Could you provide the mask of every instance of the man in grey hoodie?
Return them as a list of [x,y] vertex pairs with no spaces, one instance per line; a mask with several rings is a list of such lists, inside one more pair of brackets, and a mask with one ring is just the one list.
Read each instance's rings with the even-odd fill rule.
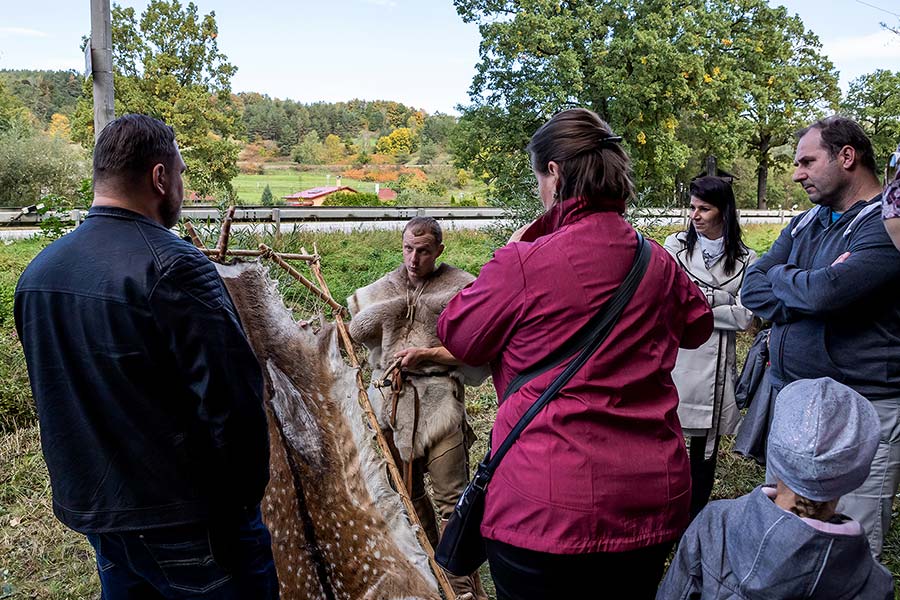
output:
[[879,441],[878,416],[870,402],[851,389],[828,378],[796,381],[786,386],[777,397],[767,451],[767,464],[777,480],[776,485],[761,487],[738,499],[713,502],[698,515],[686,532],[657,595],[657,600],[722,599],[768,600],[786,598],[886,600],[894,597],[891,573],[871,557],[869,545],[859,523],[834,511],[841,495],[858,487],[866,478]]
[[862,523],[876,557],[881,555],[883,535],[889,529],[892,499],[900,483],[900,259],[881,221],[881,190],[870,140],[856,122],[842,117],[828,117],[799,132],[793,179],[802,185],[815,207],[797,217],[784,229],[770,251],[748,269],[741,292],[742,303],[760,317],[773,322],[769,344],[771,365],[767,376],[775,394],[787,383],[805,378],[833,377],[869,399],[879,416],[880,441],[870,475],[859,489],[847,495],[838,509]]

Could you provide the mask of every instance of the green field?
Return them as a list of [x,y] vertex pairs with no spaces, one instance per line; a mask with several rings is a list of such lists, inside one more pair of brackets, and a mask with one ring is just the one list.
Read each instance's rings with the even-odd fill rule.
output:
[[[269,185],[276,202],[282,202],[281,197],[311,188],[321,186],[337,185],[337,174],[325,170],[307,171],[298,171],[288,165],[278,164],[277,166],[267,165],[264,174],[240,174],[231,182],[242,204],[258,204],[265,187]],[[461,189],[450,188],[443,199],[449,204],[451,195],[457,200],[474,196],[482,201],[485,197],[485,185],[474,180]],[[342,177],[341,185],[350,187],[359,192],[375,193],[375,183]],[[381,183],[381,189],[387,186]]]
[[[333,173],[306,171],[298,171],[291,169],[277,169],[269,168],[264,175],[240,174],[232,182],[239,199],[242,203],[253,204],[259,203],[264,187],[268,184],[277,202],[283,196],[319,186],[336,185],[336,177]],[[359,192],[365,192],[374,193],[376,185],[372,182],[365,182],[346,178],[342,178],[341,185],[350,187]]]

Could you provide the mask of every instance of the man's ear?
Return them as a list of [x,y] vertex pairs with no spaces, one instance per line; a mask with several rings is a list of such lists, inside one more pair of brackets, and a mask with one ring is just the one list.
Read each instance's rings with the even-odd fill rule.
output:
[[153,167],[152,174],[152,186],[154,190],[161,195],[165,195],[168,188],[168,179],[169,175],[165,167],[162,163],[158,163]]
[[444,244],[439,244],[437,250],[436,255],[435,253],[435,258],[439,257],[443,252],[445,247]]
[[837,157],[843,167],[848,170],[854,167],[857,162],[857,153],[855,147],[846,144],[838,153]]

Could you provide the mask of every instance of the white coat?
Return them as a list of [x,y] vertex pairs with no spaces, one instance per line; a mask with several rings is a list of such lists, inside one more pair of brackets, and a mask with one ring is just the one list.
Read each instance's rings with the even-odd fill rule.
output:
[[747,267],[757,259],[756,253],[749,248],[736,260],[734,273],[724,273],[724,256],[709,268],[705,265],[699,243],[695,245],[693,254],[688,254],[685,242],[687,233],[681,232],[668,236],[664,246],[704,293],[713,311],[715,329],[708,341],[695,350],[680,349],[672,376],[679,394],[678,416],[687,436],[707,436],[706,456],[710,456],[717,436],[735,433],[740,417],[734,395],[736,375],[736,331],[749,328],[753,314],[740,303],[740,290]]

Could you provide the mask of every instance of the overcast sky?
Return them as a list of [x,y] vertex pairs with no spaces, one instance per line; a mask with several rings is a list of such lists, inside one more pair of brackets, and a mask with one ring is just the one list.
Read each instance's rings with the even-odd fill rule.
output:
[[[215,10],[219,29],[219,47],[239,69],[233,80],[233,91],[254,91],[305,102],[347,100],[353,98],[394,100],[429,111],[454,112],[455,105],[465,102],[477,60],[479,37],[476,26],[462,23],[450,0],[338,0],[322,1],[252,0],[194,0],[202,14]],[[834,0],[780,0],[791,12],[799,14],[808,28],[820,35],[825,51],[840,71],[842,88],[855,77],[878,68],[900,70],[900,37],[882,30],[879,21],[900,25],[900,17],[885,11],[900,12],[894,0]],[[90,31],[89,0],[0,0],[0,68],[84,69],[79,40]],[[121,4],[143,10],[148,0],[123,0]]]

